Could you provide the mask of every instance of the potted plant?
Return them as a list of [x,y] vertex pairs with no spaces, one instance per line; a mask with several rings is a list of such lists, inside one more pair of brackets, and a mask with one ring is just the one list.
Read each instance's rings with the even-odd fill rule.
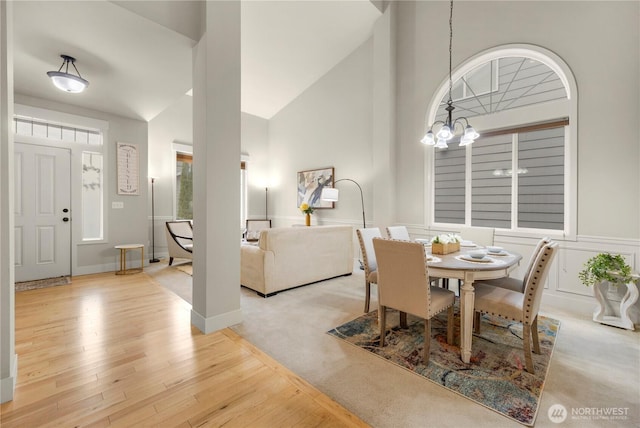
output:
[[636,279],[631,274],[631,268],[626,262],[624,258],[619,254],[613,255],[609,253],[601,253],[587,260],[582,271],[580,271],[578,275],[582,283],[587,286],[591,286],[599,283],[605,281],[616,285],[621,283],[625,284]]
[[[630,310],[637,300],[639,295],[636,284],[640,276],[631,273],[631,268],[621,255],[613,255],[609,253],[601,253],[587,260],[582,271],[578,275],[582,283],[587,286],[594,286],[594,294],[598,303],[593,314],[593,320],[603,324],[634,330],[634,324],[630,317]],[[626,285],[627,291],[619,301],[618,285]],[[603,288],[608,285],[608,289],[605,294]]]
[[450,233],[445,233],[433,237],[431,241],[432,245],[432,254],[438,254],[445,255],[450,253],[455,252],[460,250],[460,245],[461,237],[458,235]]

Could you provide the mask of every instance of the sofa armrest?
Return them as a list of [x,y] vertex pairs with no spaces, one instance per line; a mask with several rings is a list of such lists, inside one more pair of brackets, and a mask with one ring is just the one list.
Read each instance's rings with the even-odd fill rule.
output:
[[241,272],[240,283],[244,286],[260,292],[266,295],[266,289],[265,285],[266,279],[273,276],[273,269],[274,257],[273,252],[263,250],[257,246],[251,245],[241,245]]

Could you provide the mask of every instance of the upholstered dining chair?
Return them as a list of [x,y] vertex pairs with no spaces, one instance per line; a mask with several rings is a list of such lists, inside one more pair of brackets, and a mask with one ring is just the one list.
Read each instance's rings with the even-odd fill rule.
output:
[[376,258],[373,246],[372,239],[378,237],[378,238],[382,237],[380,229],[376,227],[377,228],[365,228],[357,229],[356,231],[363,259],[363,263],[365,276],[365,288],[366,286],[365,305],[364,312],[368,314],[370,305],[370,297],[371,283],[377,284],[377,265]]
[[533,252],[523,279],[519,279],[511,277],[507,277],[482,281],[485,283],[497,287],[508,289],[513,291],[524,292],[525,286],[533,268],[535,260],[540,250],[547,244],[552,242],[549,237],[542,237]]
[[[462,227],[460,234],[463,240],[467,241],[471,241],[477,245],[486,247],[487,246],[494,246],[494,239],[495,229],[487,227]],[[449,287],[449,282],[447,278],[443,282],[448,289]],[[460,289],[462,281],[457,279],[458,289]]]
[[[398,240],[411,241],[411,239],[406,226],[390,226],[386,228],[387,235],[389,239],[394,239]],[[435,277],[430,277],[430,283],[433,285],[438,285],[442,279],[443,286],[448,284],[448,279]]]
[[455,294],[448,290],[430,286],[427,263],[427,257],[424,245],[420,243],[397,240],[374,238],[373,243],[378,264],[379,323],[380,327],[380,347],[384,346],[386,331],[386,307],[400,311],[400,327],[406,327],[406,314],[409,313],[425,319],[423,358],[423,362],[426,366],[429,362],[431,335],[431,319],[439,313],[447,310],[448,314],[447,329],[447,343],[453,344],[454,308]]
[[471,241],[478,245],[483,246],[494,246],[494,239],[495,229],[487,227],[463,227],[460,234],[463,240]]
[[247,219],[246,222],[245,235],[244,237],[247,242],[255,242],[259,241],[260,233],[262,230],[271,228],[271,219],[261,220],[251,219]]
[[174,258],[178,258],[193,259],[193,230],[191,220],[166,221],[166,235],[169,258],[169,266],[172,265]]
[[390,226],[386,228],[387,235],[389,239],[393,239],[409,241],[411,240],[408,230],[405,226]]
[[493,286],[481,281],[474,283],[475,293],[475,299],[474,308],[475,312],[474,327],[476,333],[480,333],[481,325],[481,313],[487,313],[523,323],[523,346],[526,370],[530,373],[535,373],[531,350],[531,344],[533,340],[533,352],[540,353],[537,325],[537,320],[544,284],[547,278],[549,269],[557,251],[558,243],[552,242],[542,246],[533,263],[523,293]]

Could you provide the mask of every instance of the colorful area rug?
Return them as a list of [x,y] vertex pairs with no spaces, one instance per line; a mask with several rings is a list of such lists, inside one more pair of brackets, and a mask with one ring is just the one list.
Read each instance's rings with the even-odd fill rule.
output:
[[[432,320],[432,335],[430,359],[427,367],[422,362],[424,323],[422,319],[408,315],[408,329],[399,329],[398,311],[389,311],[387,315],[387,335],[384,349],[379,347],[379,329],[376,310],[329,331],[328,333],[370,352],[412,372],[449,389],[524,425],[534,424],[556,337],[560,323],[556,320],[540,316],[538,322],[541,354],[533,354],[535,374],[528,373],[525,369],[522,336],[522,324],[487,315],[482,316],[481,334],[474,334],[471,360],[469,365],[461,361],[459,345],[447,345],[446,340],[446,312]],[[459,314],[456,306],[456,343],[459,337]]]
[[15,283],[15,291],[25,291],[30,290],[50,287],[69,284],[71,283],[70,276],[60,276],[62,277],[57,277],[38,280],[19,282]]

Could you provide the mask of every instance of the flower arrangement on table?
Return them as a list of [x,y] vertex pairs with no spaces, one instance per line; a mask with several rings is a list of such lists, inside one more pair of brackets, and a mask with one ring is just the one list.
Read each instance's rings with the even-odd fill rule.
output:
[[445,233],[433,237],[431,241],[432,245],[432,254],[439,254],[443,255],[458,251],[460,250],[460,246],[461,238],[459,235],[451,233]]
[[306,226],[310,226],[311,222],[310,215],[313,213],[314,209],[310,205],[306,203],[302,203],[299,208],[304,214],[306,214],[305,218],[305,222]]
[[306,203],[302,203],[299,208],[300,208],[301,211],[306,214],[312,214],[314,211],[313,207],[309,206],[310,205]]

